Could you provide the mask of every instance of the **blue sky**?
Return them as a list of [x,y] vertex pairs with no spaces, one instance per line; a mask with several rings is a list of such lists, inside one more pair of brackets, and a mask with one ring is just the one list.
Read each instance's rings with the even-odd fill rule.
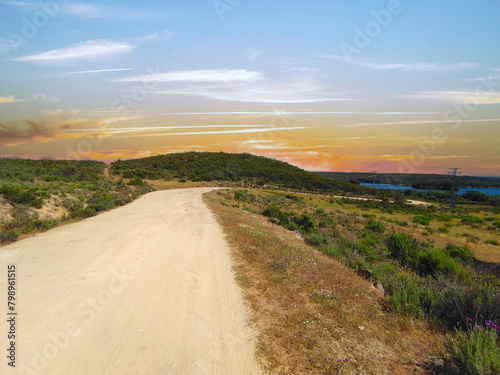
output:
[[189,150],[247,152],[275,157],[311,170],[437,172],[451,166],[462,167],[467,174],[500,175],[499,129],[500,121],[500,53],[498,48],[500,3],[493,1],[336,1],[285,1],[235,0],[80,2],[51,0],[47,1],[0,1],[0,156],[38,158],[42,157],[110,160]]

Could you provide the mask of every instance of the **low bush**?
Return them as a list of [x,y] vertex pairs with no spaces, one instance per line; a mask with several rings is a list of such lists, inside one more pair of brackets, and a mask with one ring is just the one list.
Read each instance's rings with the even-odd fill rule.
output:
[[11,243],[16,241],[19,235],[15,231],[11,230],[4,230],[0,232],[0,243],[4,244]]
[[488,375],[500,374],[500,347],[497,342],[498,333],[496,328],[489,323],[487,327],[470,325],[467,331],[456,331],[454,335],[447,335],[447,339],[445,347],[450,356],[450,363],[455,374]]
[[40,208],[43,206],[44,198],[45,194],[36,187],[27,185],[22,183],[16,184],[0,184],[0,194],[3,194],[6,199],[15,204],[24,204],[28,205],[32,207]]
[[383,233],[386,231],[386,227],[379,221],[373,220],[375,219],[370,219],[365,226],[365,228],[371,231],[378,233]]
[[461,222],[465,224],[481,224],[485,221],[484,220],[476,216],[470,215],[464,215],[459,218],[461,218]]
[[307,243],[311,244],[313,246],[318,246],[325,245],[329,242],[327,238],[321,235],[317,234],[310,234],[305,238]]
[[496,240],[486,240],[485,243],[488,244],[496,246],[500,246],[500,242]]
[[448,243],[445,248],[445,252],[450,256],[454,258],[456,258],[467,264],[471,264],[474,260],[475,258],[473,253],[467,245],[463,246],[454,245],[450,243]]

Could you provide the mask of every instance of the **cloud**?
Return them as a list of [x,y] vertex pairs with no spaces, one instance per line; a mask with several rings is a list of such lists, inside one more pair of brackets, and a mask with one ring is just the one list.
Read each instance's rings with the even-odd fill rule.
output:
[[421,92],[413,95],[409,95],[406,97],[412,98],[436,100],[452,103],[466,103],[489,104],[500,103],[500,92],[479,90],[466,90],[462,91],[441,91]]
[[201,70],[176,71],[128,77],[111,80],[109,82],[143,82],[147,81],[170,84],[159,88],[153,93],[169,95],[185,95],[205,97],[216,100],[263,103],[280,103],[284,104],[303,103],[311,103],[331,101],[352,100],[341,93],[333,93],[328,91],[312,77],[305,76],[291,77],[284,81],[271,81],[263,73],[241,69],[233,70],[221,69]]
[[180,135],[184,136],[191,135],[214,135],[231,134],[254,133],[273,132],[277,131],[294,130],[308,129],[310,127],[296,126],[294,127],[272,127],[260,128],[238,129],[231,130],[211,131],[183,132],[173,132],[144,134],[138,135],[134,135],[134,137],[141,136],[165,136]]
[[129,40],[133,42],[142,43],[151,43],[163,41],[168,41],[172,39],[174,35],[175,34],[171,31],[167,30],[161,30],[163,31],[153,33],[144,37],[142,37],[130,38]]
[[[309,129],[308,127],[300,126],[286,126],[275,127],[268,125],[255,124],[253,125],[223,125],[215,124],[213,125],[199,125],[177,126],[155,126],[149,127],[145,126],[137,127],[116,127],[103,129],[95,128],[81,128],[72,130],[72,133],[78,132],[89,133],[100,132],[107,135],[116,135],[136,137],[140,136],[144,137],[155,136],[188,135],[214,135],[229,134],[252,133],[258,133],[291,130]],[[194,131],[173,131],[172,130],[181,130],[197,129]],[[212,130],[220,128],[224,130]],[[202,131],[198,129],[203,129]]]
[[108,17],[112,15],[112,8],[89,4],[77,3],[67,3],[61,5],[61,11],[66,14],[69,15],[84,18],[101,18]]
[[44,94],[35,94],[37,95],[33,95],[30,99],[34,101],[41,102],[51,102],[56,103],[60,101],[55,97],[49,96],[48,96]]
[[[95,137],[104,135],[103,128],[108,125],[116,122],[129,120],[129,117],[108,118],[96,120],[91,120],[79,117],[76,111],[67,113],[60,110],[55,111],[47,111],[38,119],[25,119],[23,123],[14,123],[0,122],[0,146],[13,146],[32,143],[45,142],[49,142],[59,139]],[[71,131],[86,126],[103,126],[90,132],[71,133]]]
[[245,54],[245,58],[249,60],[253,60],[261,56],[263,52],[262,50],[250,49],[252,50],[248,50]]
[[[341,128],[362,127],[377,126],[385,126],[408,125],[428,124],[449,123],[457,123],[457,120],[425,120],[423,121],[404,121],[390,122],[368,123],[361,123],[345,125],[338,126]],[[479,119],[469,120],[461,119],[460,122],[463,123],[467,123],[490,122],[496,122],[500,121],[500,118],[493,118],[491,119]]]
[[18,99],[13,96],[0,96],[0,105],[2,104],[11,103],[22,102],[26,100],[22,99]]
[[34,55],[19,57],[11,60],[17,61],[29,62],[41,64],[54,64],[77,60],[98,60],[111,58],[121,54],[127,53],[133,50],[135,46],[128,43],[120,42],[116,42],[109,40],[89,40],[89,41],[78,43],[66,48],[52,50],[44,53]]
[[468,62],[446,64],[436,63],[424,63],[420,62],[414,63],[388,63],[384,64],[380,63],[376,63],[363,59],[347,58],[341,55],[320,55],[319,57],[363,67],[376,70],[398,70],[404,72],[434,71],[447,71],[452,70],[473,69],[477,67],[477,64]]
[[250,112],[237,111],[235,112],[183,112],[161,113],[154,113],[157,115],[263,115],[282,116],[289,115],[293,116],[298,115],[316,115],[335,114],[358,115],[431,115],[440,114],[440,112],[364,112],[342,111],[270,111]]
[[[141,21],[154,20],[173,17],[176,14],[172,12],[164,12],[141,10],[115,6],[107,6],[85,3],[62,1],[55,1],[51,2],[46,2],[48,7],[52,8],[51,12],[55,13],[54,16],[87,19],[104,19],[121,22],[128,21]],[[23,10],[33,12],[42,9],[40,2],[16,1],[0,1],[0,4],[3,4],[23,9]]]
[[125,71],[134,70],[134,68],[116,68],[112,69],[104,69],[96,70],[80,71],[68,72],[58,73],[61,75],[83,74],[93,73],[112,72],[121,71]]
[[263,78],[262,73],[240,69],[236,70],[216,69],[211,70],[201,70],[179,71],[175,71],[163,73],[158,73],[124,78],[112,80],[112,82],[133,82],[154,81],[159,83],[164,82],[253,82]]
[[[493,84],[491,81],[498,80],[500,79],[500,75],[496,74],[495,75],[491,74],[490,73],[487,77],[485,76],[478,77],[470,79],[466,79],[465,81],[479,82],[491,82],[490,84],[494,85]],[[493,69],[492,71],[494,71]]]

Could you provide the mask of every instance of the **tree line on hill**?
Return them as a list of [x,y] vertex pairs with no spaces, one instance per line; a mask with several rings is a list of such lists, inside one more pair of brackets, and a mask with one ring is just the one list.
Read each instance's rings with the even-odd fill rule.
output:
[[287,188],[314,191],[329,191],[339,193],[361,195],[370,195],[379,194],[376,189],[352,184],[348,182],[333,180],[304,170],[284,162],[265,157],[252,155],[247,153],[241,154],[202,152],[187,152],[162,155],[130,160],[119,160],[111,164],[110,173],[124,178],[163,179],[169,180],[174,179],[188,179],[192,181],[241,181],[253,183],[261,186],[274,185]]

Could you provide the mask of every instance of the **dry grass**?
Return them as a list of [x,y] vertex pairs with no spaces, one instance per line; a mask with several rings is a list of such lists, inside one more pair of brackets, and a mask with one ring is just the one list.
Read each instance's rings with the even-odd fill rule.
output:
[[442,352],[444,336],[425,321],[402,318],[384,311],[382,293],[345,266],[307,245],[292,232],[271,223],[261,216],[221,203],[226,193],[221,191],[204,194],[204,199],[224,229],[233,248],[233,255],[238,281],[253,312],[255,325],[259,332],[258,355],[267,372],[271,374],[429,374],[431,356]]

